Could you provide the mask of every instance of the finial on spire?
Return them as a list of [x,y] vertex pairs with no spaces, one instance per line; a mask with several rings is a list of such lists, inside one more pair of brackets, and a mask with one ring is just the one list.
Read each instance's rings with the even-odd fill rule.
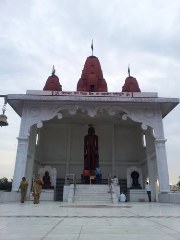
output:
[[92,40],[91,46],[92,52],[92,57],[93,55],[93,38]]
[[55,75],[55,69],[53,64],[52,75]]
[[130,68],[128,64],[128,72],[130,78]]

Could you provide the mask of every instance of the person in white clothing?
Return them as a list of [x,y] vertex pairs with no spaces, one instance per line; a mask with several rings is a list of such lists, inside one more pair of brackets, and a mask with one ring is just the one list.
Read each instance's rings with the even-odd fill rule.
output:
[[146,189],[149,201],[150,203],[151,201],[151,188],[148,182],[147,181],[145,188]]
[[118,178],[116,177],[118,176],[113,176],[115,177],[111,179],[111,183],[113,186],[117,186],[119,182]]
[[110,180],[110,191],[111,193],[115,193],[116,191],[116,189],[117,185],[118,187],[119,181],[116,175]]
[[119,197],[119,200],[122,204],[122,202],[126,202],[126,197],[124,193],[122,192]]

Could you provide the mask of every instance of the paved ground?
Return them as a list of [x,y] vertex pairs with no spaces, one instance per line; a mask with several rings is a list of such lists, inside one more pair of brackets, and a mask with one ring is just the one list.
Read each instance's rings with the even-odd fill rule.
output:
[[0,204],[0,239],[3,240],[9,239],[18,240],[67,240],[119,240],[169,240],[180,239],[180,204],[144,203],[121,203],[114,205],[81,205],[67,204],[59,202],[42,202],[38,205],[35,205],[30,201],[23,204],[17,203],[6,203]]

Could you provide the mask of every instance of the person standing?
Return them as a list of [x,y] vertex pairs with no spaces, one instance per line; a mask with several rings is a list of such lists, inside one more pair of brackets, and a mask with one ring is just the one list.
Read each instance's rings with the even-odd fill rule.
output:
[[90,182],[90,172],[86,167],[83,172],[83,181],[86,185],[87,184]]
[[146,184],[145,189],[146,189],[149,201],[150,203],[151,201],[151,188],[148,182],[146,182]]
[[21,190],[21,203],[25,203],[24,202],[26,198],[27,191],[28,185],[28,183],[25,177],[23,177],[21,183],[20,181],[20,185],[18,191]]
[[34,203],[35,204],[39,204],[40,194],[41,196],[42,185],[44,184],[40,176],[41,175],[37,175],[34,181],[33,189]]
[[114,187],[116,187],[119,183],[119,181],[116,175],[115,174],[114,178],[111,179],[111,182]]
[[110,192],[112,193],[116,192],[118,184],[119,184],[119,181],[116,175],[114,175],[114,176],[110,181]]
[[96,174],[96,183],[99,184],[101,183],[102,178],[102,174],[100,166],[98,165],[96,168],[95,172]]

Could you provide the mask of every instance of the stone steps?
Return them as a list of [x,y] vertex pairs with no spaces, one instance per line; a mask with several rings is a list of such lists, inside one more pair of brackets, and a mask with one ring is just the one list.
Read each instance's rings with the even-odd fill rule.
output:
[[82,185],[77,185],[76,188],[74,202],[79,203],[80,203],[105,204],[112,203],[111,194],[107,192],[109,191],[109,185],[101,185],[103,184],[97,185],[84,185],[80,184]]

